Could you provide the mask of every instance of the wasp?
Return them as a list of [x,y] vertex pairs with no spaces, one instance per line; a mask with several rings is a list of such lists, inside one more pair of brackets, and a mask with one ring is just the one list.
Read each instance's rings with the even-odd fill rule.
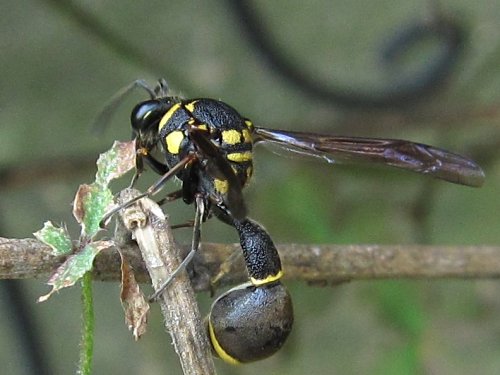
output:
[[195,212],[191,250],[178,269],[152,297],[157,297],[181,269],[187,265],[199,248],[202,222],[213,216],[236,229],[238,234],[250,281],[226,292],[213,303],[208,319],[207,331],[215,353],[224,360],[231,363],[250,362],[268,357],[281,348],[292,329],[293,321],[293,309],[291,297],[281,282],[283,274],[280,258],[272,239],[263,226],[248,217],[242,191],[251,179],[253,172],[253,155],[255,144],[271,143],[290,152],[311,156],[330,162],[365,162],[404,169],[453,183],[475,187],[481,186],[484,180],[483,170],[470,159],[432,146],[403,140],[333,136],[312,133],[271,129],[255,126],[252,121],[241,115],[231,106],[221,101],[208,98],[184,99],[170,94],[166,80],[160,79],[153,90],[143,81],[136,81],[116,96],[108,107],[112,107],[127,93],[135,88],[144,88],[151,98],[136,105],[131,114],[132,133],[136,143],[136,172],[133,179],[134,183],[147,165],[162,177],[144,193],[109,212],[105,219],[142,197],[155,194],[173,177],[181,181],[181,188],[168,194],[164,200],[182,199],[186,204],[194,204]]

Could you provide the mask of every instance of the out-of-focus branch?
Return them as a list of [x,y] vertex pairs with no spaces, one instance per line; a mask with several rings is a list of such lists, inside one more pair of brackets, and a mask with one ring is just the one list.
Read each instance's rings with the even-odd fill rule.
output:
[[[277,246],[282,260],[286,278],[314,283],[336,283],[349,280],[400,278],[500,278],[500,246],[450,246],[390,245],[310,245],[285,244]],[[12,239],[0,238],[0,279],[32,278],[46,277],[65,258],[52,255],[49,247],[34,239]],[[210,290],[210,280],[219,273],[221,265],[235,252],[240,252],[239,244],[226,244],[204,243],[189,269],[194,286],[198,290]],[[113,248],[101,252],[94,264],[94,277],[98,280],[120,280],[120,257]],[[120,247],[129,259],[139,281],[144,282],[149,280],[146,269],[136,245],[131,244]],[[229,265],[229,270],[220,280],[218,286],[229,285],[245,280],[247,276],[241,259],[237,258],[234,263]]]

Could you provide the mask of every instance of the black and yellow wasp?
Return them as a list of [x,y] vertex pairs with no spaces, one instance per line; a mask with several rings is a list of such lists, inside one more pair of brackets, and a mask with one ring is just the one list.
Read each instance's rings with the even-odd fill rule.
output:
[[[155,194],[164,186],[165,182],[175,176],[182,182],[181,189],[167,195],[166,200],[181,198],[188,204],[195,203],[195,212],[192,249],[178,269],[181,269],[190,261],[199,247],[202,222],[212,215],[234,227],[238,233],[250,282],[231,289],[214,302],[209,316],[207,329],[214,350],[218,356],[230,363],[249,362],[270,356],[284,344],[293,324],[293,310],[290,295],[280,281],[283,275],[280,259],[270,236],[262,226],[247,217],[247,210],[242,195],[242,189],[248,184],[253,172],[253,149],[256,144],[269,142],[292,152],[317,157],[330,162],[342,161],[367,162],[391,166],[412,171],[454,183],[476,187],[481,186],[485,176],[479,166],[467,158],[427,145],[400,140],[330,136],[310,133],[267,129],[255,126],[249,119],[243,117],[232,107],[221,101],[207,98],[185,99],[170,95],[166,81],[161,79],[153,90],[143,81],[136,81],[116,96],[110,108],[134,87],[146,89],[151,98],[136,105],[131,114],[133,136],[136,141],[136,172],[133,183],[143,171],[145,163],[162,177],[140,197]],[[109,213],[106,218],[134,202],[129,201]],[[158,151],[165,158],[159,161],[154,151]],[[175,273],[164,283],[165,287],[174,277]],[[162,287],[154,295],[161,294]]]

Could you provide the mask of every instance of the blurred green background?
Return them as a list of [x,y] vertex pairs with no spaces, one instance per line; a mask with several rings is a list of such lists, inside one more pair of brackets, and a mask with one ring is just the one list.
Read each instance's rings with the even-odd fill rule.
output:
[[[441,2],[443,8],[466,25],[468,36],[464,55],[458,62],[454,73],[439,93],[405,110],[377,111],[347,110],[320,102],[308,96],[269,69],[242,34],[238,22],[224,1],[78,1],[80,6],[162,68],[154,72],[118,54],[78,24],[51,1],[3,1],[0,28],[0,103],[1,237],[30,237],[47,220],[64,223],[77,234],[69,206],[79,183],[93,181],[95,158],[115,140],[130,138],[129,109],[147,96],[140,91],[124,102],[103,135],[95,136],[89,126],[106,101],[120,88],[140,77],[152,82],[164,75],[175,91],[187,97],[214,97],[228,102],[259,126],[340,134],[400,138],[435,144],[473,157],[483,165],[488,179],[482,189],[465,188],[405,172],[356,166],[333,166],[277,156],[262,148],[257,150],[255,179],[246,193],[251,216],[265,225],[277,243],[428,243],[458,245],[499,244],[500,233],[498,229],[500,166],[496,151],[499,145],[500,63],[500,3],[493,0]],[[497,281],[453,280],[358,281],[330,288],[317,288],[289,282],[295,305],[296,321],[293,333],[282,352],[267,361],[233,368],[217,361],[219,374],[497,374],[500,367],[500,293]],[[384,70],[379,63],[380,44],[407,24],[423,18],[429,11],[427,2],[413,0],[307,1],[254,1],[254,5],[289,60],[312,76],[328,84],[367,90],[385,87],[398,72]],[[153,306],[148,333],[136,344],[124,325],[117,283],[95,283],[96,332],[94,374],[181,374],[157,306]],[[55,375],[75,373],[78,354],[80,305],[78,288],[65,290],[41,305],[34,302],[49,289],[44,279],[22,281],[22,287],[39,327],[44,347],[43,355]],[[28,374],[18,333],[7,311],[8,299],[3,293],[0,302],[0,365],[3,374]],[[205,241],[232,242],[238,240],[232,230],[214,220],[203,227]],[[176,203],[166,207],[174,223],[192,218],[192,208]],[[211,300],[205,295],[199,297],[205,312]],[[180,241],[189,241],[189,232],[176,232]],[[426,48],[411,58],[426,61]],[[151,174],[140,182],[143,188],[155,178]]]

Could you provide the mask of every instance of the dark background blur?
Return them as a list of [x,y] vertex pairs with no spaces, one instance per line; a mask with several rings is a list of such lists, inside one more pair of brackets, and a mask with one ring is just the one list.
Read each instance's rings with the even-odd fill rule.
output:
[[[252,217],[264,224],[277,243],[427,243],[458,245],[499,244],[498,226],[500,173],[497,151],[499,145],[500,63],[500,3],[493,0],[441,2],[443,9],[465,26],[464,52],[453,67],[453,73],[438,92],[404,109],[368,111],[362,108],[348,109],[311,97],[269,68],[241,31],[240,23],[224,1],[78,1],[78,7],[90,13],[153,64],[135,62],[133,58],[116,52],[52,1],[3,1],[0,25],[0,183],[1,237],[30,237],[47,220],[68,225],[72,233],[78,233],[69,210],[78,184],[93,181],[95,158],[115,141],[130,138],[129,112],[133,105],[148,96],[139,91],[123,103],[104,133],[96,137],[90,130],[91,122],[114,92],[140,77],[152,82],[164,75],[175,92],[188,97],[210,97],[224,99],[259,126],[340,134],[400,138],[429,143],[470,156],[483,165],[488,179],[481,190],[463,187],[404,172],[360,166],[333,166],[277,156],[262,148],[257,150],[255,180],[245,192]],[[500,365],[500,293],[496,281],[451,280],[353,282],[333,288],[316,288],[289,282],[295,305],[296,321],[294,332],[283,350],[273,358],[256,364],[232,368],[218,361],[219,374],[496,374]],[[371,92],[385,87],[405,68],[384,70],[380,60],[380,47],[408,25],[429,15],[428,2],[412,0],[308,1],[255,1],[256,10],[287,59],[307,75],[330,85]],[[124,325],[117,283],[95,283],[96,334],[94,374],[176,374],[181,372],[157,306],[153,306],[148,333],[136,344]],[[62,291],[43,304],[34,303],[48,288],[42,279],[23,281],[20,287],[34,316],[44,348],[39,351],[54,374],[74,374],[78,355],[80,304],[78,287]],[[29,374],[20,335],[8,308],[7,291],[0,291],[0,372],[7,374]],[[232,242],[238,239],[224,224],[213,221],[204,226],[203,238],[207,241]],[[405,61],[413,68],[425,65],[435,51],[432,43],[414,51]],[[192,218],[192,208],[176,203],[166,207],[174,223]],[[189,230],[176,232],[180,241],[189,241]],[[148,173],[139,186],[146,187],[155,177]],[[206,312],[210,297],[199,296]]]

